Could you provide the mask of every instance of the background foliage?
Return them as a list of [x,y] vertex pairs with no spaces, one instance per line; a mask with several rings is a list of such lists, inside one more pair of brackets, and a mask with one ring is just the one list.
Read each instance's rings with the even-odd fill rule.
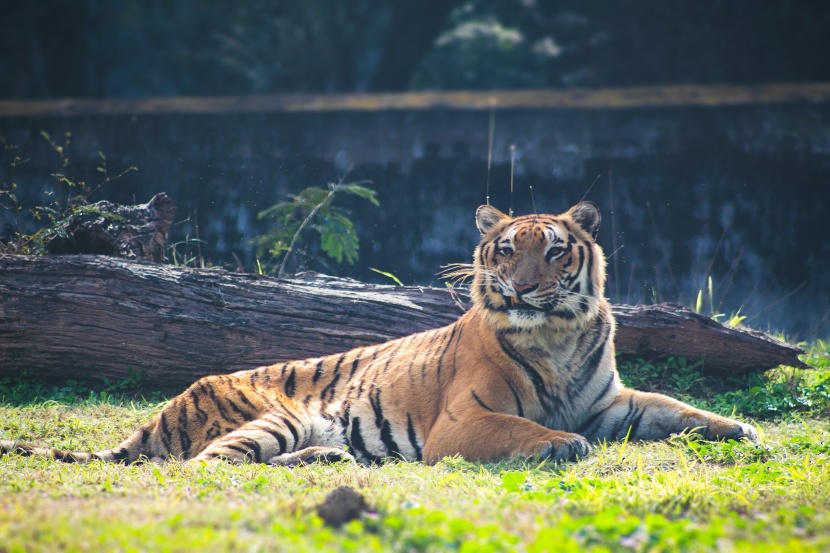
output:
[[830,51],[830,4],[821,0],[758,3],[751,0],[711,1],[689,0],[608,2],[600,0],[397,0],[391,3],[380,0],[248,0],[244,2],[197,0],[1,0],[0,5],[0,98],[100,97],[308,92],[387,91],[415,88],[476,88],[620,86],[677,83],[746,83],[823,80],[830,74],[830,57],[817,53]]

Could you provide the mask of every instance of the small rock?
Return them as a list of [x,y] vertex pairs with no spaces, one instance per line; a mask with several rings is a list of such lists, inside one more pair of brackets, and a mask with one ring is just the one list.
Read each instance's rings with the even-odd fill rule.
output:
[[338,528],[344,524],[353,520],[360,518],[361,513],[368,511],[369,509],[364,497],[350,486],[340,486],[329,493],[323,502],[316,506],[317,513],[327,526]]

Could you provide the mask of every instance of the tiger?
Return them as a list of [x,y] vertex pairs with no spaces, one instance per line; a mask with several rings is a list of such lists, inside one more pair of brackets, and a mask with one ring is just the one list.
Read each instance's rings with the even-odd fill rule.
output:
[[31,446],[7,440],[0,442],[0,454],[44,455],[64,462],[84,463],[96,460],[124,463],[172,460],[290,465],[320,461],[349,461],[369,465],[389,460],[420,461],[431,464],[456,455],[473,462],[494,462],[515,458],[567,461],[587,456],[592,444],[616,440],[659,440],[690,430],[709,440],[759,440],[754,426],[701,410],[664,395],[633,390],[622,385],[615,362],[615,321],[605,296],[606,260],[596,238],[602,217],[597,205],[583,200],[561,215],[508,216],[489,204],[477,208],[475,219],[481,238],[470,263],[455,271],[470,277],[470,308],[452,325],[337,354],[203,377],[166,404],[158,414],[115,448],[94,452],[73,452]]

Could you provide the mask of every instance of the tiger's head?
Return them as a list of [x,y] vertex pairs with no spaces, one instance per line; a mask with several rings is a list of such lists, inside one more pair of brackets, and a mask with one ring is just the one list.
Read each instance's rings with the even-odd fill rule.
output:
[[482,238],[474,253],[474,278],[471,293],[474,304],[483,308],[489,320],[498,328],[532,328],[546,324],[578,323],[596,314],[604,294],[605,272],[605,257],[596,240],[601,218],[597,205],[590,202],[581,202],[562,215],[529,215],[512,218],[489,205],[478,207],[476,221]]

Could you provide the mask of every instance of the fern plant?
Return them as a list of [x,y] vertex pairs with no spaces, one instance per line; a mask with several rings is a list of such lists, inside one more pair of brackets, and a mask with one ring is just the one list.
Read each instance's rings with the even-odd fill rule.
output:
[[344,261],[353,265],[358,259],[359,244],[357,234],[350,217],[351,213],[345,208],[333,205],[335,195],[343,193],[360,197],[370,201],[374,206],[379,206],[375,191],[365,186],[369,181],[346,183],[341,182],[335,183],[328,183],[328,189],[320,187],[309,187],[295,195],[289,195],[290,201],[278,203],[258,213],[258,219],[269,219],[273,221],[271,229],[265,234],[257,238],[257,258],[269,254],[273,266],[279,265],[278,277],[282,278],[286,270],[291,255],[299,248],[302,241],[308,239],[308,230],[314,230],[320,238],[320,247],[328,257],[340,263]]

